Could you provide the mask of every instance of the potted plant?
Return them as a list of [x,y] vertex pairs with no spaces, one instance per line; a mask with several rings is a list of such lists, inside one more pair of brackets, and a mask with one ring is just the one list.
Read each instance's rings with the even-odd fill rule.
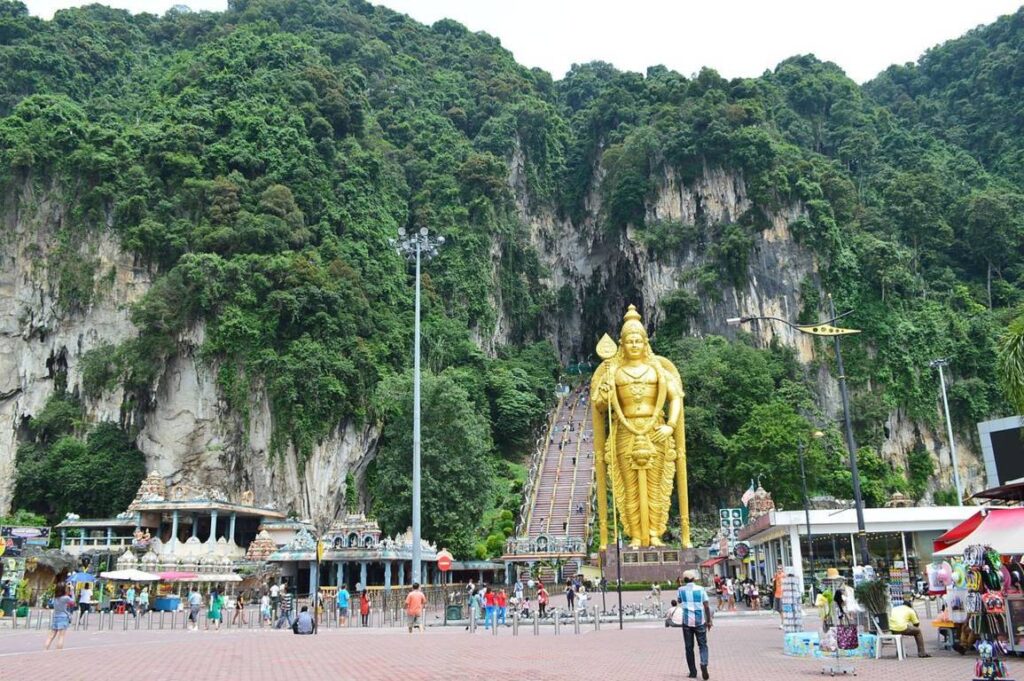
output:
[[887,583],[878,579],[865,581],[855,587],[854,591],[857,602],[861,604],[878,624],[883,631],[888,631],[888,620],[889,596]]

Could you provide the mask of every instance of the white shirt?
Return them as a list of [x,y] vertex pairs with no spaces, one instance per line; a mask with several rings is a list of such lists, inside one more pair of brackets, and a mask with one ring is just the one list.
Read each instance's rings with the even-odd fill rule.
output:
[[270,593],[271,597],[278,597],[279,593],[279,586],[275,584],[276,585],[272,585],[270,589]]
[[261,608],[268,608],[270,604],[270,598],[268,595],[264,594],[261,598],[260,602],[261,604]]
[[92,590],[86,587],[81,590],[79,601],[81,603],[87,603],[87,604],[92,602]]

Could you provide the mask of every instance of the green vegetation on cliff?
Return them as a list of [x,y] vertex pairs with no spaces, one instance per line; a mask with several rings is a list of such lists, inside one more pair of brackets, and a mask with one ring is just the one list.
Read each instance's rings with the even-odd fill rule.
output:
[[[791,233],[820,263],[820,280],[800,283],[808,319],[825,309],[818,290],[830,291],[864,335],[847,343],[868,496],[877,501],[896,488],[924,495],[931,472],[919,455],[897,472],[879,457],[889,413],[935,424],[937,384],[926,361],[950,356],[955,377],[950,396],[958,429],[1006,409],[995,368],[996,339],[1024,297],[1024,188],[1019,176],[1021,137],[1014,111],[1021,13],[965,39],[972,49],[939,48],[915,68],[897,67],[862,89],[834,66],[807,56],[792,57],[761,78],[727,80],[707,68],[691,79],[661,67],[626,74],[600,62],[575,66],[561,81],[518,65],[496,40],[444,19],[429,27],[360,0],[236,0],[224,14],[172,11],[160,18],[93,6],[58,12],[51,22],[31,18],[20,1],[0,0],[0,175],[5,203],[17,207],[45,191],[66,205],[50,265],[64,313],[78,314],[94,301],[94,262],[74,248],[84,234],[110,227],[156,281],[132,312],[139,337],[89,354],[82,365],[85,398],[124,385],[127,406],[145,410],[165,361],[201,323],[202,352],[231,408],[246,419],[253,394],[265,390],[273,412],[275,454],[293,447],[302,459],[339,424],[378,421],[383,425],[380,453],[369,483],[373,504],[388,532],[405,530],[408,380],[412,295],[407,265],[387,244],[397,230],[427,227],[449,241],[425,270],[423,344],[432,404],[461,403],[430,423],[448,425],[425,440],[424,459],[438,499],[460,499],[457,514],[434,514],[429,536],[462,552],[495,553],[519,501],[510,462],[526,452],[550,402],[557,371],[549,322],[579,301],[584,313],[582,341],[614,324],[600,297],[613,286],[630,295],[640,289],[631,277],[579,283],[579,291],[553,291],[519,210],[549,209],[579,228],[596,218],[598,244],[614,248],[629,225],[655,257],[674,264],[699,255],[700,267],[681,265],[680,280],[699,284],[656,301],[665,313],[657,335],[662,351],[679,361],[690,390],[693,497],[711,507],[761,473],[772,476],[782,502],[795,504],[793,442],[817,416],[807,373],[780,349],[756,350],[741,340],[689,339],[702,298],[716,301],[729,286],[745,287],[757,235],[780,213],[792,214]],[[691,225],[650,219],[650,203],[671,177],[687,186],[718,170],[737,178],[750,208],[728,224],[713,224],[699,211]],[[846,494],[837,444],[810,452],[814,491]],[[600,215],[587,215],[594,191],[602,201]],[[992,84],[993,64],[1011,70]]]

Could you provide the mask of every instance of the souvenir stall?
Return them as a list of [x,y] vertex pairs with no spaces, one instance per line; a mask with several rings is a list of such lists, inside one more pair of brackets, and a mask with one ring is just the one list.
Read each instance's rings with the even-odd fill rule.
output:
[[802,631],[786,633],[784,637],[784,654],[792,656],[821,658],[823,663],[822,673],[839,674],[856,674],[850,658],[871,658],[875,656],[877,637],[873,634],[860,630],[857,623],[858,615],[861,609],[854,597],[853,587],[849,586],[836,568],[829,568],[826,572],[826,577],[821,583],[821,591],[815,601],[821,623],[821,631]]
[[1006,673],[1002,658],[1009,654],[1024,655],[1024,566],[1021,561],[1024,550],[1024,533],[1019,529],[1024,517],[1024,508],[986,508],[964,523],[965,527],[956,527],[937,539],[934,560],[927,570],[929,592],[943,597],[943,610],[933,624],[943,635],[947,646],[962,652],[974,649],[978,652],[976,679],[1005,679]]

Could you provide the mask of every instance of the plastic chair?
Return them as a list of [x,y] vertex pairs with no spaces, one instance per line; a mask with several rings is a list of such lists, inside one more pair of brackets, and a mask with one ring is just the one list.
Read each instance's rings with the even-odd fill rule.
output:
[[872,617],[872,621],[876,630],[877,634],[876,642],[875,659],[881,659],[882,649],[884,644],[891,643],[895,646],[898,660],[905,660],[902,641],[902,635],[883,631],[876,618]]

